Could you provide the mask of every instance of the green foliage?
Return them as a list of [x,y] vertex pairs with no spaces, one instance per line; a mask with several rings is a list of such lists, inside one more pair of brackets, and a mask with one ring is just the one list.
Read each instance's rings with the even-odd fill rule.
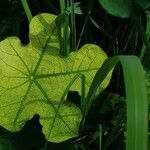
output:
[[[84,112],[85,116],[89,110],[89,108],[94,102],[94,97],[97,90],[99,86],[113,67],[120,61],[121,62],[124,74],[125,82],[126,97],[127,117],[127,136],[126,149],[129,150],[146,150],[147,148],[147,139],[148,125],[147,127],[148,121],[147,98],[146,94],[146,90],[144,82],[145,80],[144,75],[144,71],[141,63],[139,59],[135,56],[116,56],[118,57],[113,57],[106,60],[102,66],[97,72],[90,88],[87,98],[87,102],[85,105],[85,114]],[[112,135],[110,139],[113,139]]]
[[103,8],[107,10],[107,12],[115,16],[124,17],[122,18],[128,17],[130,16],[131,10],[131,1],[129,0],[120,0],[122,1],[116,0],[111,1],[113,0],[99,0],[99,1]]
[[143,10],[148,9],[146,8],[150,7],[150,1],[146,0],[137,0],[133,1],[129,0],[99,0],[99,2],[106,11],[112,15],[124,18],[129,17],[130,17],[130,16],[133,11],[133,6],[134,4],[138,4]]
[[28,18],[29,23],[30,22],[32,18],[32,14],[28,5],[27,1],[25,0],[21,0],[23,6],[26,14]]
[[129,150],[131,149],[136,150],[147,150],[147,145],[148,135],[147,137],[148,129],[148,118],[147,99],[146,90],[144,82],[145,80],[144,75],[144,71],[141,63],[139,59],[134,56],[129,56],[129,57],[125,59],[125,57],[120,57],[123,68],[124,73],[125,87],[126,91],[127,107],[127,140],[126,149]]
[[[30,34],[29,32],[30,42],[27,46],[23,46],[18,38],[14,37],[10,37],[0,42],[0,64],[1,72],[0,76],[2,80],[0,82],[1,99],[0,102],[0,125],[11,131],[19,131],[28,119],[29,120],[36,114],[40,115],[40,122],[43,127],[43,132],[47,140],[53,142],[60,142],[78,135],[78,129],[82,116],[80,110],[74,105],[64,100],[69,89],[73,91],[78,91],[81,95],[82,88],[80,75],[85,75],[85,97],[87,94],[88,90],[96,72],[103,63],[107,56],[101,49],[101,48],[93,44],[87,44],[78,51],[70,53],[69,57],[62,57],[58,54],[60,50],[56,23],[55,21],[57,16],[44,13],[34,17],[30,24]],[[110,74],[99,88],[99,92],[106,88],[112,75]]]

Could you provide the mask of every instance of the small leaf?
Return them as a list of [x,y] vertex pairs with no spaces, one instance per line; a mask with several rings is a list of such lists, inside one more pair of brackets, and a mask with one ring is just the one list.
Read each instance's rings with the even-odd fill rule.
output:
[[[0,125],[11,131],[19,131],[28,119],[29,120],[37,113],[40,117],[40,122],[43,127],[43,132],[47,140],[53,142],[60,142],[76,136],[78,136],[78,130],[82,116],[81,111],[74,105],[64,100],[65,95],[70,87],[70,90],[77,91],[81,94],[81,78],[75,78],[83,74],[85,77],[85,95],[86,95],[96,72],[103,63],[107,56],[101,49],[101,48],[93,44],[87,44],[78,51],[73,52],[67,57],[61,57],[59,54],[60,47],[59,40],[60,37],[58,33],[60,29],[57,28],[56,21],[57,16],[44,13],[34,17],[30,24],[30,34],[29,32],[30,42],[27,46],[23,46],[17,37],[10,37],[0,42],[0,117]],[[106,88],[111,78],[111,73],[104,81],[99,88],[99,92]]]

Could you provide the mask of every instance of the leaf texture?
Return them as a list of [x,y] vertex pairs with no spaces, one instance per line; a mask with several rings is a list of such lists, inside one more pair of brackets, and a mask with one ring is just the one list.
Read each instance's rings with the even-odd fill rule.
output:
[[[0,42],[0,118],[0,125],[13,132],[20,130],[27,120],[30,120],[37,113],[40,117],[40,122],[43,127],[43,132],[47,140],[53,142],[60,142],[76,136],[78,135],[78,130],[82,116],[81,111],[73,104],[65,101],[65,97],[68,91],[68,90],[77,91],[81,94],[81,80],[80,75],[85,75],[85,94],[86,96],[96,71],[100,68],[107,56],[101,49],[101,48],[93,44],[85,44],[80,50],[73,52],[72,51],[68,57],[62,57],[58,54],[61,47],[59,31],[56,22],[57,16],[45,13],[35,16],[30,23],[30,31],[29,35],[30,39],[30,43],[25,46],[21,44],[20,40],[16,37],[10,37]],[[99,88],[99,92],[106,88],[111,78],[111,73],[108,75]]]

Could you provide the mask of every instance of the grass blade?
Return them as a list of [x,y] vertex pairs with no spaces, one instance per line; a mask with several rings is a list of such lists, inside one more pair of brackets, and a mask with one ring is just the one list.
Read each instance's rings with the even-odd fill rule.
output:
[[71,24],[72,38],[72,46],[73,50],[76,50],[76,24],[75,15],[74,4],[74,0],[70,0],[71,8]]
[[[147,40],[146,39],[145,35],[143,36],[145,40],[142,40],[146,42],[143,44],[142,51],[141,51],[140,58],[142,61],[146,52],[146,49],[149,49],[149,45],[148,43],[150,39],[150,11],[147,11],[147,13],[146,13],[146,21],[147,21],[147,24],[146,24],[146,36],[147,36]],[[147,41],[148,40],[148,41]]]
[[69,47],[70,49],[69,45],[69,41],[70,43],[69,38],[69,15],[66,10],[67,10],[67,9],[69,6],[69,1],[61,0],[60,0],[60,4],[61,14],[65,13],[63,14],[66,16],[64,16],[63,31],[61,34],[63,37],[62,42],[63,40],[63,47],[64,48],[60,49],[60,55],[64,56],[68,56],[69,54]]
[[89,17],[89,15],[90,15],[93,4],[93,0],[92,0],[88,2],[88,5],[87,14],[84,21],[83,26],[81,30],[81,32],[79,36],[79,37],[76,48],[78,50],[80,46],[81,41],[86,27]]
[[[142,61],[145,54],[145,52],[148,51],[150,52],[150,48],[149,35],[148,36],[149,32],[149,20],[150,22],[149,16],[149,12],[147,12],[147,22],[146,29],[147,27],[146,31],[146,33],[144,28],[143,25],[139,22],[141,21],[135,20],[135,24],[138,32],[139,32],[139,35],[143,41],[143,45],[144,43],[140,56],[140,58]],[[146,51],[144,50],[146,49]]]
[[121,56],[119,58],[122,64],[124,74],[125,86],[126,91],[127,107],[127,142],[126,149],[129,150],[147,150],[147,141],[148,123],[148,119],[147,100],[146,91],[144,79],[144,72],[141,63],[137,57],[135,56],[125,57]]
[[30,22],[32,18],[32,14],[30,10],[29,6],[26,0],[21,0],[23,6],[27,17],[29,22]]
[[114,58],[110,58],[106,60],[102,66],[98,71],[95,76],[91,85],[88,93],[87,96],[86,100],[83,105],[82,110],[84,115],[83,115],[86,119],[86,116],[88,112],[89,111],[91,106],[93,102],[98,88],[105,78],[112,68],[118,63],[118,58],[116,57],[112,57]]
[[[99,69],[93,81],[86,99],[86,103],[84,103],[83,110],[83,114],[85,119],[86,117],[88,112],[94,100],[94,98],[96,94],[97,89],[109,72],[118,62],[121,62],[124,74],[125,86],[126,92],[126,96],[127,116],[127,138],[126,149],[129,150],[147,150],[148,138],[148,116],[147,99],[144,76],[144,72],[140,61],[136,56],[118,56],[107,59],[104,63],[103,66]],[[85,121],[84,119],[82,125],[84,125]]]
[[98,125],[99,135],[99,150],[101,150],[102,144],[102,125]]

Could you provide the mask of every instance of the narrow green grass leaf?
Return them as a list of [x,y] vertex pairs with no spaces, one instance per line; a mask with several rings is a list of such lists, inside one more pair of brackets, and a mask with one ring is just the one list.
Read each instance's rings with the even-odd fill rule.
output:
[[106,37],[111,38],[111,35],[100,26],[92,17],[89,17],[89,19],[90,19],[92,24],[106,36]]
[[117,64],[118,60],[118,58],[116,57],[111,58],[107,59],[107,62],[106,60],[100,69],[99,69],[95,76],[91,85],[85,101],[83,104],[82,110],[84,115],[85,116],[86,116],[91,107],[91,106],[93,102],[98,88],[100,84],[102,84],[103,81],[113,67]]
[[74,4],[74,0],[70,0],[71,8],[71,27],[72,37],[71,35],[72,39],[72,46],[73,50],[76,50],[76,26],[75,13]]
[[146,22],[147,20],[146,27],[146,34],[143,28],[141,26],[137,25],[137,30],[140,34],[140,35],[143,40],[143,45],[140,56],[140,59],[143,60],[144,56],[147,50],[148,51],[150,52],[150,41],[149,43],[150,39],[150,11],[147,11],[146,14]]
[[126,149],[129,150],[147,150],[147,142],[148,124],[148,117],[147,102],[147,98],[145,85],[144,72],[141,63],[138,58],[134,56],[126,57],[121,56],[119,58],[122,64],[124,74],[125,86],[126,90],[127,108],[127,142]]
[[63,13],[65,8],[65,0],[59,0],[61,13]]
[[[150,43],[147,35],[144,28],[139,22],[138,20],[135,20],[135,22],[137,30],[138,31],[141,38],[142,39],[147,51],[149,51],[150,53]],[[140,55],[141,61],[144,55],[145,51],[145,50],[142,50]],[[147,21],[149,21],[148,19]]]
[[30,22],[32,18],[32,14],[30,10],[29,6],[26,0],[21,0],[23,6],[26,14],[29,22]]
[[78,40],[76,49],[79,49],[82,38],[87,24],[89,17],[89,15],[92,9],[93,4],[93,0],[90,0],[88,3],[87,14],[85,18],[83,26]]
[[61,41],[63,41],[63,44],[61,49],[60,50],[60,55],[64,56],[68,56],[69,54],[70,43],[68,42],[70,42],[69,35],[69,12],[67,12],[67,8],[69,7],[69,1],[61,0],[60,1],[61,14],[64,14],[64,20],[62,26],[63,30],[61,31],[62,39]]
[[[148,124],[148,117],[147,102],[147,98],[145,84],[144,73],[140,60],[135,56],[118,56],[116,57],[110,58],[105,61],[103,65],[98,71],[93,81],[86,99],[86,103],[84,103],[83,112],[84,118],[86,118],[86,116],[94,100],[95,95],[98,88],[105,78],[112,69],[119,61],[121,62],[124,74],[125,82],[126,96],[127,116],[127,138],[126,149],[129,150],[147,150],[147,144]],[[85,122],[85,120],[84,119],[83,122],[83,126]]]
[[99,124],[98,126],[99,134],[99,150],[103,149],[102,148],[102,125]]

